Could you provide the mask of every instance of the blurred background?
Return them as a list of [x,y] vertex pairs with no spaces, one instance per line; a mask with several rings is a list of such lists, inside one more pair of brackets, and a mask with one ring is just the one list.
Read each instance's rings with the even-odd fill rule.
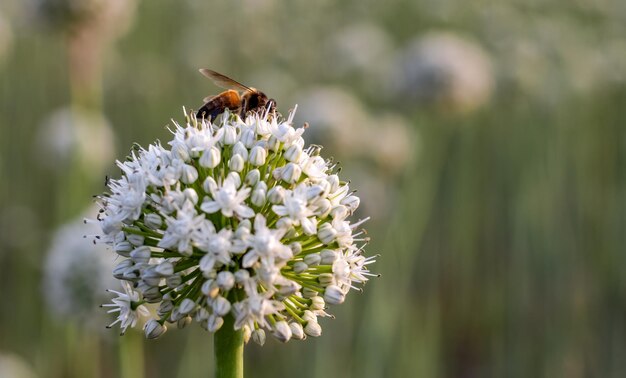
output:
[[297,123],[309,122],[306,141],[325,145],[324,155],[338,158],[362,199],[362,214],[371,216],[367,254],[382,254],[373,270],[383,275],[331,311],[337,318],[322,320],[323,337],[283,345],[270,338],[263,348],[251,343],[246,349],[247,377],[622,377],[626,374],[626,216],[626,2],[619,0],[558,0],[456,1],[452,0],[326,1],[232,0],[228,1],[52,0],[2,0],[0,10],[0,377],[204,377],[212,375],[212,338],[198,326],[171,331],[157,341],[145,341],[140,329],[123,337],[103,327],[114,320],[97,306],[107,301],[113,253],[99,250],[81,236],[98,232],[82,224],[83,217],[93,217],[92,196],[104,190],[105,175],[118,176],[113,160],[124,158],[134,142],[145,146],[157,139],[167,141],[169,119],[182,120],[182,106],[198,109],[204,96],[221,91],[196,72],[199,67],[211,68],[270,94],[284,114],[298,103]]

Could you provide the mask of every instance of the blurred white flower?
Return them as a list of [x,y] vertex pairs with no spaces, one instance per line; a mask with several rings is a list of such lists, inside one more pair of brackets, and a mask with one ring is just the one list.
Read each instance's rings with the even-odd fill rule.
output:
[[[86,225],[82,216],[81,218],[60,227],[54,234],[46,258],[43,281],[42,294],[51,312],[61,320],[94,327],[99,327],[103,318],[102,312],[98,309],[99,305],[109,299],[105,290],[115,283],[109,272],[113,269],[115,259],[103,244],[97,244],[94,249],[93,236],[99,232],[98,225],[93,223]],[[94,205],[84,216],[95,217],[98,212]]]
[[41,155],[39,161],[48,168],[61,171],[66,170],[72,163],[77,161],[86,168],[85,172],[90,174],[97,179],[101,178],[105,168],[109,165],[115,154],[114,139],[114,134],[109,122],[98,113],[66,107],[58,110],[49,115],[39,128],[37,135],[37,150]]
[[0,352],[0,377],[13,378],[34,378],[38,376],[34,371],[32,367],[22,358],[16,354]]
[[394,114],[387,114],[374,111],[370,115],[365,107],[355,96],[344,90],[334,87],[317,87],[303,93],[299,99],[299,103],[306,103],[307,107],[299,115],[298,119],[307,120],[309,124],[306,138],[309,142],[326,146],[341,160],[353,160],[365,158],[376,163],[382,173],[386,175],[395,175],[405,171],[419,153],[420,149],[420,141],[416,130],[401,116]]
[[302,92],[297,99],[298,103],[308,104],[300,110],[297,116],[299,122],[307,121],[310,127],[307,131],[307,142],[324,145],[334,151],[339,151],[346,156],[355,156],[361,154],[367,147],[367,136],[362,133],[370,122],[367,111],[360,101],[351,93],[338,87],[328,86],[319,86]]
[[[123,177],[109,181],[110,192],[100,197],[102,212],[97,219],[103,231],[98,240],[111,246],[123,259],[113,270],[114,276],[123,282],[124,292],[113,291],[118,296],[107,306],[119,315],[111,325],[120,324],[123,332],[134,326],[146,303],[159,303],[158,316],[147,322],[144,331],[148,338],[156,338],[166,331],[166,322],[186,325],[192,317],[211,333],[220,330],[228,313],[235,318],[235,329],[245,328],[262,344],[260,329],[264,328],[281,341],[286,342],[294,335],[298,339],[321,333],[316,316],[326,316],[323,296],[327,287],[332,286],[330,297],[342,303],[349,290],[368,281],[370,258],[358,259],[362,254],[362,244],[368,242],[359,227],[366,220],[348,220],[361,202],[334,171],[336,167],[321,157],[317,147],[304,147],[303,128],[295,129],[292,125],[293,113],[285,120],[278,114],[250,114],[244,119],[227,113],[213,124],[188,115],[185,127],[176,124],[170,151],[159,144],[140,150],[119,164]],[[196,172],[191,180],[185,172],[186,165]],[[339,258],[350,263],[334,264]]]
[[369,76],[370,81],[372,76],[377,76],[389,73],[391,61],[393,54],[393,45],[392,40],[385,30],[375,23],[367,22],[360,22],[349,26],[332,33],[332,38],[327,44],[327,52],[333,62],[330,66],[331,71],[335,71],[336,74],[343,75],[351,71],[355,71]]
[[489,100],[494,87],[494,80],[491,61],[487,52],[478,44],[462,36],[448,32],[432,32],[416,38],[411,42],[399,59],[396,77],[395,81],[398,93],[417,103],[433,105],[441,110],[456,113],[463,113],[470,112],[486,104]]

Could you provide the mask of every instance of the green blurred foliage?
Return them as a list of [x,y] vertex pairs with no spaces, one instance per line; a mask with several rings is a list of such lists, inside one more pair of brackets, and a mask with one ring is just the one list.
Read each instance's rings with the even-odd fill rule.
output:
[[[0,136],[0,353],[18,355],[41,377],[103,376],[196,377],[211,375],[212,366],[211,336],[196,326],[171,331],[157,341],[143,341],[138,332],[118,338],[115,331],[99,331],[53,315],[46,306],[42,281],[45,257],[55,228],[79,216],[91,203],[91,196],[104,190],[104,175],[117,175],[112,157],[95,168],[88,155],[103,139],[89,140],[89,133],[60,146],[71,151],[64,160],[44,152],[55,139],[41,131],[52,113],[61,108],[86,109],[105,118],[115,134],[115,157],[122,160],[135,141],[143,146],[157,139],[168,140],[168,119],[182,120],[182,107],[199,108],[202,97],[220,91],[196,72],[207,66],[271,94],[284,114],[298,101],[301,112],[317,119],[304,136],[330,147],[324,152],[337,158],[362,194],[364,217],[370,211],[368,254],[382,254],[373,270],[383,275],[331,311],[337,318],[322,320],[323,337],[284,345],[269,339],[263,348],[251,343],[246,349],[247,376],[352,377],[623,377],[626,371],[626,275],[620,270],[625,259],[626,175],[622,171],[626,157],[626,4],[619,0],[573,1],[343,1],[142,1],[128,33],[103,38],[121,25],[116,17],[90,35],[91,21],[54,29],[41,12],[43,0],[7,0],[0,6]],[[435,61],[434,80],[425,84],[408,80],[415,69],[412,51],[431,56],[420,39],[436,30],[473,45],[488,63],[477,71],[488,76],[486,103],[460,107],[446,91],[452,79],[436,70],[445,62]],[[335,102],[310,110],[307,93],[320,88],[342,93]],[[389,119],[398,119],[399,138],[386,140]],[[461,55],[469,80],[477,76]],[[409,153],[395,153],[408,140]]]

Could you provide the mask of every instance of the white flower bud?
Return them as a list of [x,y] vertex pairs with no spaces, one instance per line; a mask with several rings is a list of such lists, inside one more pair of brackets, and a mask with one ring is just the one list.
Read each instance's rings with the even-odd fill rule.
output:
[[202,284],[201,290],[204,295],[212,298],[216,297],[219,293],[219,288],[216,283],[213,279],[209,279]]
[[325,218],[329,215],[332,208],[332,204],[331,203],[328,199],[324,198],[321,198],[316,201],[314,205],[316,208],[315,212],[319,217],[320,218]]
[[318,280],[320,284],[324,287],[331,285],[335,283],[335,280],[333,274],[329,273],[323,273],[318,276]]
[[287,342],[292,336],[292,334],[291,329],[286,321],[279,321],[274,324],[273,330],[273,334],[279,341],[283,342]]
[[320,241],[326,245],[330,244],[335,240],[337,232],[336,231],[332,226],[330,223],[323,223],[319,228],[317,234]]
[[253,169],[247,174],[244,180],[245,184],[251,187],[253,187],[259,182],[260,178],[260,171],[257,169]]
[[188,298],[184,298],[186,299],[183,299],[178,308],[179,313],[185,315],[186,315],[190,313],[195,309],[196,305],[196,303],[192,300]]
[[206,193],[210,194],[216,191],[218,188],[216,181],[210,176],[208,176],[203,183],[203,189]]
[[293,256],[295,256],[301,253],[302,251],[302,247],[301,243],[297,242],[294,242],[289,245],[289,246],[292,251]]
[[236,172],[231,172],[227,175],[226,180],[232,181],[235,185],[236,188],[240,188],[242,184],[242,181],[240,175]]
[[195,205],[198,203],[198,199],[199,199],[197,192],[192,188],[185,188],[182,193],[185,199]]
[[304,298],[312,298],[318,296],[318,292],[312,289],[305,287],[302,290],[302,294]]
[[334,219],[343,220],[349,215],[349,211],[346,207],[342,205],[338,205],[338,206],[333,207],[330,212],[330,216]]
[[180,274],[179,272],[179,274],[175,274],[171,275],[166,278],[166,283],[167,287],[171,288],[175,288],[181,285],[182,283],[182,278]]
[[150,247],[146,246],[142,246],[133,250],[130,254],[131,259],[136,263],[148,263],[149,260],[151,256],[151,252]]
[[210,332],[215,332],[219,330],[222,326],[224,322],[223,318],[215,315],[216,314],[211,314],[208,319],[207,322],[207,330]]
[[155,230],[160,228],[162,224],[162,219],[158,214],[154,213],[149,213],[144,215],[144,224],[149,228]]
[[123,280],[132,281],[133,281],[139,278],[139,273],[137,269],[135,269],[129,268],[123,272]]
[[130,259],[125,259],[115,266],[112,272],[113,276],[118,279],[122,279],[124,277],[124,273],[127,269],[132,268],[134,264],[132,260]]
[[294,272],[299,273],[301,273],[307,270],[308,269],[308,265],[304,262],[303,261],[299,261],[294,263],[293,268]]
[[219,316],[224,316],[230,312],[231,306],[230,302],[225,298],[221,296],[219,296],[214,299],[212,306],[213,309],[215,314]]
[[164,277],[170,276],[174,274],[174,267],[172,263],[168,261],[164,261],[155,267],[155,272]]
[[216,167],[220,164],[221,158],[221,150],[213,146],[209,149],[204,151],[198,162],[200,166],[212,169]]
[[190,316],[185,316],[177,321],[177,327],[178,329],[182,329],[184,328],[192,322],[192,317]]
[[277,181],[281,179],[283,169],[285,168],[281,167],[277,167],[279,168],[275,168],[271,173],[272,177]]
[[242,132],[240,140],[244,145],[245,147],[250,148],[255,144],[256,140],[256,135],[253,129],[246,129]]
[[312,185],[306,189],[306,199],[311,202],[316,200],[322,196],[323,194],[323,190],[322,186],[318,185]]
[[114,247],[115,252],[121,256],[125,257],[129,257],[130,256],[130,252],[134,249],[132,244],[130,242],[126,241],[121,241],[123,242],[116,243]]
[[247,161],[249,154],[248,150],[241,141],[238,141],[233,147],[233,155],[237,154],[242,156],[243,159]]
[[302,148],[298,145],[293,144],[285,152],[283,156],[286,160],[290,162],[297,163],[299,162],[302,155]]
[[252,340],[259,345],[262,346],[264,345],[266,338],[265,331],[262,329],[256,329],[252,331]]
[[305,334],[312,337],[318,337],[321,335],[322,331],[321,326],[315,321],[313,321],[309,320],[305,326],[304,329]]
[[275,204],[279,204],[283,202],[285,194],[285,189],[281,186],[275,186],[268,191],[267,196],[270,203]]
[[145,268],[141,274],[141,277],[145,284],[152,286],[158,286],[163,278],[155,271],[157,270],[152,267],[146,269]]
[[265,183],[263,182],[259,182],[259,184],[263,184],[265,185],[257,185],[257,186],[252,192],[250,200],[251,200],[252,204],[258,207],[260,207],[264,205],[266,201],[266,187]]
[[266,159],[267,155],[267,151],[263,148],[259,146],[256,146],[251,149],[249,160],[252,165],[257,167],[262,165],[265,164]]
[[157,308],[157,313],[159,316],[163,316],[167,314],[171,311],[173,310],[173,305],[172,301],[168,300],[163,300],[159,306],[158,310]]
[[267,142],[267,146],[270,150],[275,151],[277,151],[280,145],[280,141],[273,135],[272,135]]
[[292,333],[292,337],[298,340],[302,340],[306,337],[305,336],[304,330],[301,324],[296,322],[292,322],[288,324],[290,328]]
[[292,184],[298,181],[302,173],[302,170],[300,166],[296,164],[292,163],[288,163],[288,164],[284,166],[282,171],[281,174],[281,178],[286,182]]
[[308,307],[313,311],[319,311],[324,309],[325,307],[325,302],[323,298],[319,296],[316,296],[311,298],[312,304]]
[[338,286],[334,285],[329,286],[325,288],[324,296],[324,300],[328,303],[334,305],[343,303],[345,299],[345,295],[344,293]]
[[186,184],[191,184],[197,180],[198,178],[198,172],[195,167],[192,166],[187,164],[184,164],[182,168],[181,177],[181,181]]
[[301,289],[301,285],[300,285],[293,281],[289,280],[287,280],[287,282],[279,286],[279,293],[282,295],[286,297],[296,293],[297,292]]
[[302,319],[308,322],[313,322],[317,323],[317,315],[311,311],[310,310],[306,310],[302,313],[304,314],[301,316]]
[[326,181],[330,184],[329,192],[332,193],[336,192],[339,188],[340,182],[338,175],[334,174],[326,177]]
[[359,197],[358,197],[354,195],[349,195],[341,200],[340,203],[345,206],[352,212],[353,212],[359,207],[360,201]]
[[337,253],[333,250],[325,249],[320,252],[321,259],[320,263],[324,265],[332,265],[332,264],[337,258]]
[[235,283],[235,278],[234,274],[228,271],[223,271],[218,273],[216,279],[216,283],[218,287],[225,291],[227,291],[233,288]]
[[245,269],[241,269],[237,271],[236,271],[234,275],[235,277],[236,283],[241,284],[242,284],[247,281],[250,277],[250,276],[249,272]]
[[197,322],[201,322],[206,320],[209,318],[210,314],[209,312],[205,307],[201,307],[196,313],[194,317],[194,318]]
[[309,266],[315,266],[319,265],[321,261],[321,257],[319,253],[311,253],[313,254],[309,254],[304,257],[304,262]]
[[172,311],[168,320],[168,322],[173,323],[177,322],[180,319],[186,315],[180,313],[178,308],[174,308]]
[[161,336],[167,331],[167,327],[154,319],[150,319],[144,326],[144,332],[147,339],[155,339]]
[[231,171],[240,172],[243,170],[245,162],[242,156],[238,154],[234,154],[229,161],[229,168]]
[[128,233],[126,237],[127,239],[132,245],[137,246],[141,246],[144,244],[144,240],[145,240],[144,236],[135,234],[133,233]]
[[237,139],[237,135],[236,128],[233,126],[229,124],[223,126],[223,130],[224,130],[223,134],[222,141],[224,145],[232,145],[236,143]]

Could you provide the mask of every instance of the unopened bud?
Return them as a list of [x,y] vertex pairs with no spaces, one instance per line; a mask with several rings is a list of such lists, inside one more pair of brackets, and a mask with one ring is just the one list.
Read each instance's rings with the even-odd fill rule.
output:
[[343,303],[345,299],[345,295],[341,289],[337,286],[335,285],[331,285],[325,288],[324,296],[324,300],[328,303],[334,305]]
[[167,327],[154,319],[150,319],[144,326],[144,331],[146,338],[151,339],[155,339],[161,336],[167,331]]
[[319,228],[317,234],[321,242],[327,245],[332,243],[335,239],[337,233],[330,223],[323,223]]
[[266,159],[267,155],[267,151],[263,148],[259,146],[254,146],[256,147],[253,147],[250,153],[249,160],[252,165],[257,167],[262,165],[265,164]]
[[262,329],[255,329],[252,333],[252,340],[259,345],[262,346],[264,345],[266,339],[266,335],[264,330]]
[[313,337],[318,337],[321,335],[322,331],[321,326],[316,322],[312,321],[308,321],[304,328],[304,331],[306,335]]
[[238,154],[234,154],[231,158],[229,162],[229,167],[231,171],[241,172],[243,170],[245,162],[242,156]]
[[292,336],[292,334],[291,329],[286,321],[279,321],[274,324],[273,333],[273,334],[279,341],[283,342],[287,342]]
[[204,151],[198,162],[202,167],[213,169],[219,165],[221,161],[221,150],[213,146],[209,149]]
[[304,330],[301,324],[296,322],[292,322],[288,324],[291,330],[292,336],[295,339],[302,340],[306,337],[305,336]]

